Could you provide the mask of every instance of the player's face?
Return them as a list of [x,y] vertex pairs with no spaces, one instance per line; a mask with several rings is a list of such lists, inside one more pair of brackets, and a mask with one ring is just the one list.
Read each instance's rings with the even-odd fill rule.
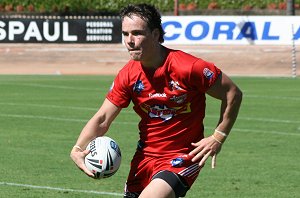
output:
[[124,42],[129,52],[131,59],[144,62],[148,62],[152,60],[155,53],[155,46],[157,45],[158,41],[157,35],[154,30],[153,32],[148,28],[147,23],[137,16],[134,15],[130,17],[124,17],[123,21],[122,22],[122,32],[124,40]]

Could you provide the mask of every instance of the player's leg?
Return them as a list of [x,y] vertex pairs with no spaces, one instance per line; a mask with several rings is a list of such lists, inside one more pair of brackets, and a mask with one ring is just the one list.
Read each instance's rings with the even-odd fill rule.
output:
[[172,198],[183,197],[189,189],[189,187],[183,179],[183,178],[178,175],[175,173],[169,171],[163,170],[154,175],[151,182],[149,184],[142,192],[140,196],[140,197],[145,198],[151,197],[162,198]]
[[158,178],[153,180],[149,183],[149,184],[142,192],[139,197],[140,198],[154,198],[152,197],[159,198],[176,198],[175,192],[174,191],[170,185],[165,181],[162,179]]
[[153,161],[151,157],[148,157],[144,156],[142,152],[137,151],[134,156],[131,162],[131,166],[127,180],[125,184],[124,193],[124,198],[138,198],[143,190],[148,185],[151,180],[151,174],[150,174],[155,161]]

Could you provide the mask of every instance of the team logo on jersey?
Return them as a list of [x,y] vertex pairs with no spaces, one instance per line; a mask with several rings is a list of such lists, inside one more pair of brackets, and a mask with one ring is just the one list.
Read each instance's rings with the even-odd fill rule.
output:
[[181,157],[177,157],[179,158],[172,159],[171,162],[172,167],[177,167],[181,166],[184,162],[184,159]]
[[182,94],[184,95],[177,96],[173,96],[169,99],[172,101],[178,103],[176,104],[180,104],[183,103],[186,99],[187,98],[187,94]]
[[191,112],[190,105],[190,103],[188,103],[184,105],[183,106],[170,108],[165,105],[155,105],[151,106],[146,104],[142,104],[141,107],[142,110],[148,114],[150,118],[160,118],[164,120],[162,121],[167,121],[171,119],[178,114],[187,113]]
[[144,85],[141,80],[137,80],[134,85],[133,87],[133,91],[137,93],[138,94],[140,94],[142,90],[143,92],[144,88]]
[[182,166],[185,162],[191,160],[192,158],[193,157],[186,154],[182,155],[181,155],[171,160],[171,162],[170,162],[173,167],[178,167]]
[[172,80],[172,81],[169,82],[169,87],[170,85],[171,90],[181,90],[183,89],[179,86],[179,82],[177,81]]
[[208,68],[204,68],[203,72],[204,76],[208,79],[211,79],[213,77],[214,73],[210,70]]

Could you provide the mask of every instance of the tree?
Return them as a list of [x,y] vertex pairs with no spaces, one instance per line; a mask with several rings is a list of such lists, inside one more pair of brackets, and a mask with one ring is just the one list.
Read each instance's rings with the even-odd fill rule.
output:
[[295,0],[287,0],[287,15],[295,15],[295,9],[294,4],[295,6]]

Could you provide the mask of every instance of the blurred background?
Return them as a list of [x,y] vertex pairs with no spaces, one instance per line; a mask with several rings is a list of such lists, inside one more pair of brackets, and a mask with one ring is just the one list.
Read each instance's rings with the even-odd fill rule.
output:
[[[120,169],[113,177],[102,180],[94,180],[87,177],[75,167],[68,155],[84,125],[97,110],[104,99],[117,72],[125,65],[129,58],[128,53],[122,42],[121,23],[118,13],[119,9],[130,3],[152,3],[161,11],[163,28],[166,32],[164,46],[182,50],[214,63],[232,78],[244,93],[242,106],[236,123],[218,158],[217,168],[211,171],[209,161],[186,197],[191,198],[207,197],[212,198],[295,198],[300,196],[300,157],[300,110],[299,46],[300,42],[300,0],[117,0],[0,0],[0,197],[42,198],[122,197],[124,186],[138,137],[137,126],[139,119],[132,110],[132,106],[123,110],[111,127],[107,135],[119,142],[123,157]],[[211,134],[219,118],[219,103],[207,96],[207,111],[205,121],[205,130],[207,135]]]

